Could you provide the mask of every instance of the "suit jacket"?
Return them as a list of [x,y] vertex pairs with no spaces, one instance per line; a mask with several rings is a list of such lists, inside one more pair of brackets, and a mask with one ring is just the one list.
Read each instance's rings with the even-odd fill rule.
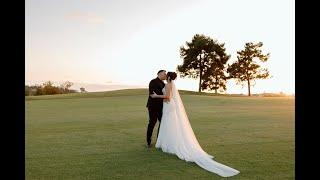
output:
[[160,108],[160,110],[163,106],[163,98],[152,98],[150,95],[153,94],[153,90],[156,94],[161,95],[163,95],[162,89],[163,89],[165,85],[164,82],[157,77],[157,78],[154,79],[150,81],[149,86],[149,95],[147,103],[146,107],[151,108]]

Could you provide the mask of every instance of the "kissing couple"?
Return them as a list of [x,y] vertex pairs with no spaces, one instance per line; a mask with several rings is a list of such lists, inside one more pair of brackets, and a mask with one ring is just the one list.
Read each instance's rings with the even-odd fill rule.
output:
[[[223,177],[228,177],[236,175],[240,172],[239,171],[227,166],[213,160],[214,157],[205,152],[201,147],[198,142],[191,126],[182,101],[178,89],[176,88],[175,81],[178,75],[174,72],[167,72],[164,70],[159,70],[156,78],[151,80],[149,84],[149,94],[146,108],[147,107],[149,115],[149,121],[147,129],[147,149],[151,148],[151,140],[153,129],[158,119],[159,125],[155,147],[162,150],[163,152],[173,154],[182,160],[189,162],[194,162],[202,168],[213,173],[215,173]],[[166,79],[166,83],[162,82]]]

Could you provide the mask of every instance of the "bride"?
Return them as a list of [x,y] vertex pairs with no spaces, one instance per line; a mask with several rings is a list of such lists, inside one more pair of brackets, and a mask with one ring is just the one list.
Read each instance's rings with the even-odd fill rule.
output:
[[178,91],[175,86],[174,80],[176,79],[177,75],[175,72],[167,72],[167,83],[162,90],[164,95],[158,95],[155,93],[150,96],[153,98],[164,98],[169,100],[163,102],[163,113],[161,121],[160,128],[155,147],[157,148],[161,148],[163,152],[177,155],[179,158],[188,162],[194,162],[206,170],[217,174],[223,177],[228,177],[236,175],[240,172],[239,171],[230,167],[224,165],[213,160],[213,156],[209,155],[202,149],[197,140],[192,129],[190,124],[181,99]]

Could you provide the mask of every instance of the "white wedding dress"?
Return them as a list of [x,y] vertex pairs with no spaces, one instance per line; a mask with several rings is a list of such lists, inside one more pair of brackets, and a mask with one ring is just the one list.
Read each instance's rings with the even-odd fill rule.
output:
[[[202,149],[197,140],[191,127],[180,96],[178,91],[175,86],[174,81],[172,81],[172,91],[169,102],[164,102],[163,107],[163,113],[162,117],[158,136],[155,147],[157,148],[161,148],[163,152],[177,155],[179,158],[188,162],[194,162],[201,167],[209,171],[217,174],[223,177],[228,177],[233,176],[239,173],[239,171],[230,167],[224,165],[213,160],[213,156],[209,155]],[[163,93],[165,94],[165,88],[162,89]]]

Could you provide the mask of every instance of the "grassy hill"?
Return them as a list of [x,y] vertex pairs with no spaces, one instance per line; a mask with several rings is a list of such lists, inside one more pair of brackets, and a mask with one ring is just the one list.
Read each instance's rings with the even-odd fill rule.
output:
[[[209,172],[192,163],[188,163],[154,148],[148,152],[145,147],[146,128],[148,120],[146,107],[147,95],[147,89],[130,89],[117,91],[90,93],[82,94],[78,93],[61,95],[26,97],[26,179],[164,179],[224,179],[219,176]],[[228,179],[294,179],[294,97],[246,97],[226,95],[216,95],[186,91],[180,91],[186,109],[193,129],[200,144],[205,151],[214,156],[215,160],[239,170],[240,174]],[[158,126],[153,130],[155,135]],[[153,135],[153,145],[156,139]]]

